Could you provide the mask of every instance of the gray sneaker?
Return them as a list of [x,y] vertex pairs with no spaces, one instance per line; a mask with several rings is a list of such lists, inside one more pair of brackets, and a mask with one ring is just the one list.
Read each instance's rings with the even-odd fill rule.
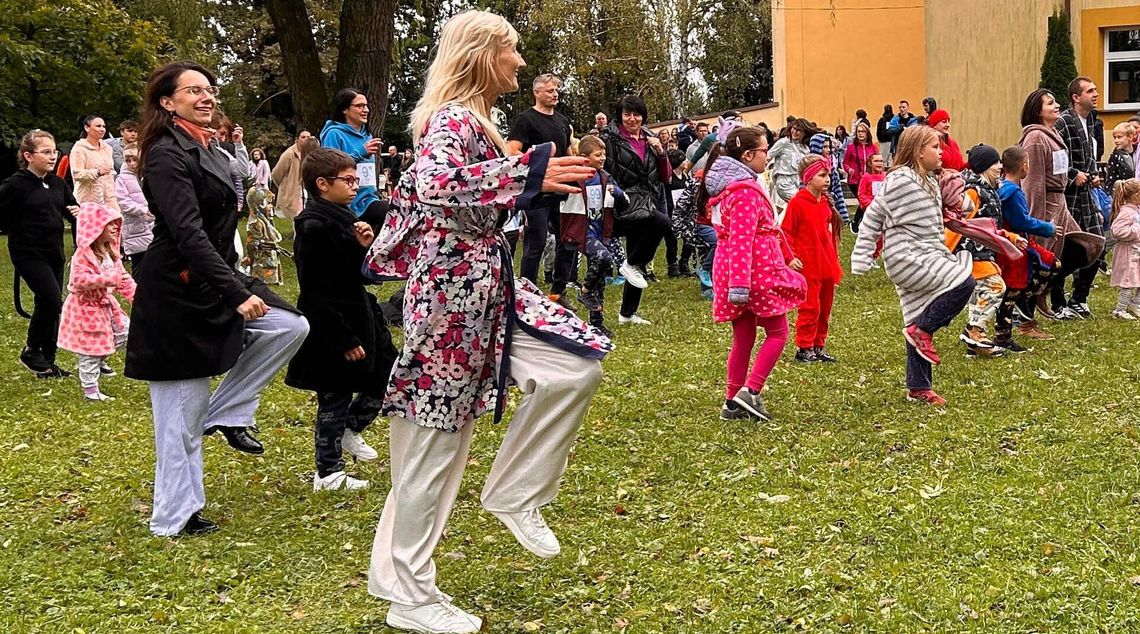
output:
[[754,418],[751,414],[742,407],[738,406],[734,408],[730,408],[727,404],[722,406],[720,414],[720,419],[725,421],[734,420],[748,420]]
[[742,387],[732,399],[738,406],[754,416],[766,421],[771,419],[771,416],[766,409],[762,396],[758,393],[753,393],[746,387]]

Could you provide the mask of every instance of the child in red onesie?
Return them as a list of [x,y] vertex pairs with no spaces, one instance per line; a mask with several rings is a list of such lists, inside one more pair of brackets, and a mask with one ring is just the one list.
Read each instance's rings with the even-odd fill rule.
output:
[[796,361],[802,363],[819,362],[835,363],[836,359],[825,351],[825,347],[835,290],[842,277],[837,249],[839,232],[842,222],[827,198],[829,179],[828,161],[820,155],[810,154],[800,161],[798,170],[801,181],[805,185],[789,202],[782,228],[795,255],[791,265],[803,274],[808,284],[806,301],[799,306],[796,321]]

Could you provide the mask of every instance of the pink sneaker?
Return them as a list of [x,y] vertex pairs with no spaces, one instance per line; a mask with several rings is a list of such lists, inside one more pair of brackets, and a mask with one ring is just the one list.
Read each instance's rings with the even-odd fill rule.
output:
[[903,329],[903,334],[906,339],[916,350],[921,357],[934,365],[940,365],[940,358],[935,349],[931,335],[920,329],[917,325],[912,323]]
[[942,397],[931,389],[924,390],[908,390],[907,401],[919,402],[934,406],[944,406],[948,402]]

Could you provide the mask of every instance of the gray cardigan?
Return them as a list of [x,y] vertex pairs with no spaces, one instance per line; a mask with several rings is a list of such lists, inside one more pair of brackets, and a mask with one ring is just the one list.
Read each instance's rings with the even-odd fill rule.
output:
[[884,238],[882,255],[887,275],[897,289],[905,324],[913,323],[938,296],[962,284],[972,275],[972,258],[968,252],[950,253],[945,244],[940,193],[936,181],[928,176],[925,183],[914,170],[903,166],[887,174],[881,195],[877,196],[865,212],[851,257],[852,273],[863,274],[871,268],[877,240],[881,234]]

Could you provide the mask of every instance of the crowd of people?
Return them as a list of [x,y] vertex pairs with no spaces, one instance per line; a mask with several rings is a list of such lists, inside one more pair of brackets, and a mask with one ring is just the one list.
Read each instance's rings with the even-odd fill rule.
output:
[[[479,498],[523,546],[538,557],[557,557],[561,546],[540,511],[556,497],[567,459],[616,338],[603,319],[606,289],[622,286],[617,326],[652,327],[639,313],[662,242],[670,277],[694,277],[715,321],[731,323],[722,420],[770,419],[762,392],[789,339],[789,314],[795,311],[794,363],[837,363],[827,347],[837,287],[845,276],[839,253],[845,226],[856,234],[850,272],[862,275],[882,265],[899,296],[906,349],[906,399],[937,406],[946,402],[933,388],[934,335],[967,310],[960,338],[970,356],[995,357],[1028,350],[1014,338],[1051,339],[1037,318],[1090,319],[1089,292],[1102,266],[1119,292],[1114,318],[1140,319],[1140,116],[1111,130],[1114,148],[1102,173],[1096,85],[1085,76],[1074,79],[1062,101],[1045,89],[1028,95],[1021,115],[1022,141],[1001,151],[981,143],[964,152],[950,135],[950,115],[927,97],[924,117],[888,105],[874,130],[864,110],[830,134],[803,117],[789,117],[781,130],[746,123],[738,111],[723,112],[715,125],[684,119],[676,129],[650,133],[645,103],[625,94],[581,136],[558,109],[560,80],[541,73],[530,86],[536,102],[507,126],[492,106],[502,94],[518,90],[518,34],[505,19],[485,11],[468,11],[446,22],[409,127],[416,150],[401,152],[368,133],[368,97],[351,87],[338,91],[318,137],[302,129],[271,170],[263,148],[246,149],[243,131],[218,110],[216,76],[196,62],[167,63],[149,76],[138,122],[124,121],[110,140],[102,117],[84,117],[80,137],[61,160],[52,134],[32,129],[19,143],[19,170],[0,184],[0,219],[14,267],[36,297],[20,361],[42,379],[66,378],[57,348],[74,352],[84,398],[107,402],[99,377],[116,373],[108,358],[125,347],[125,376],[148,382],[157,452],[150,531],[159,536],[206,534],[219,528],[204,516],[203,437],[217,432],[238,452],[263,453],[254,422],[263,390],[283,367],[287,386],[316,393],[313,491],[366,489],[370,483],[346,474],[345,454],[366,462],[379,456],[362,435],[379,416],[387,417],[392,484],[377,524],[369,569],[369,593],[391,602],[387,624],[420,632],[477,632],[482,623],[437,587],[433,555],[458,494],[477,417],[504,418],[510,383],[523,392]],[[282,282],[281,257],[294,259],[299,290],[295,305],[268,287]],[[368,290],[371,284],[404,281],[404,290],[386,307]],[[70,222],[76,241],[64,300],[64,232]],[[284,250],[274,216],[292,221],[292,252]],[[520,271],[514,275],[515,242],[521,239]],[[403,327],[402,345],[393,344],[394,327]]]

